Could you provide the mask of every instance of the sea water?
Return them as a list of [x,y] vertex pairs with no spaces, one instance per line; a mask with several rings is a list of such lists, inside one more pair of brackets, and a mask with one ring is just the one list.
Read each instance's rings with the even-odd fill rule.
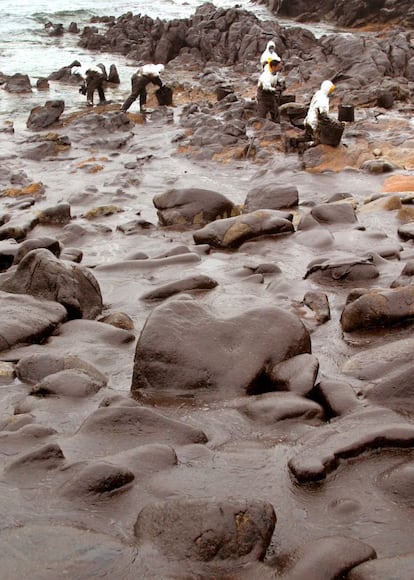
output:
[[[65,113],[75,110],[86,103],[86,98],[77,91],[79,87],[51,81],[47,91],[37,89],[36,85],[38,78],[46,78],[52,73],[69,64],[75,59],[81,61],[83,73],[91,64],[103,63],[108,69],[111,64],[116,65],[122,84],[107,91],[107,98],[122,103],[130,89],[130,78],[138,63],[130,62],[122,55],[105,53],[100,54],[78,47],[79,35],[67,32],[69,25],[75,21],[80,31],[86,26],[91,24],[91,18],[98,16],[111,16],[118,17],[128,12],[165,20],[187,18],[193,15],[198,7],[203,4],[203,0],[120,0],[116,2],[112,0],[14,0],[10,2],[0,0],[0,73],[11,75],[18,73],[27,74],[31,80],[32,92],[19,94],[9,93],[0,87],[0,122],[11,119],[16,122],[26,119],[32,108],[44,104],[46,100],[61,99],[65,100]],[[212,0],[212,4],[219,8],[239,7],[252,12],[261,20],[276,20],[283,26],[299,26],[297,23],[277,18],[264,5],[245,0],[234,2],[230,0]],[[323,25],[299,25],[308,28],[317,36],[335,30]],[[48,23],[64,25],[65,33],[61,36],[51,36]],[[93,24],[105,30],[105,25]]]
[[[72,107],[78,106],[85,101],[85,97],[78,94],[78,87],[72,87],[56,82],[51,82],[49,91],[38,91],[35,84],[39,78],[46,77],[76,59],[80,61],[84,69],[97,62],[103,62],[109,70],[110,64],[116,64],[122,87],[119,91],[121,101],[129,89],[130,77],[136,64],[128,62],[122,55],[98,54],[78,47],[78,35],[65,32],[63,36],[52,36],[46,25],[50,22],[54,25],[61,23],[66,31],[72,22],[76,22],[80,31],[96,16],[112,16],[117,17],[129,12],[166,20],[190,17],[204,1],[198,0],[128,0],[54,0],[14,0],[8,3],[3,0],[0,3],[0,72],[6,75],[20,73],[29,75],[32,86],[32,93],[12,94],[0,89],[0,121],[11,115],[16,117],[27,115],[34,106],[43,105],[46,100],[61,98],[65,100],[66,112]],[[263,5],[257,5],[247,0],[241,0],[236,3],[229,0],[214,0],[213,4],[219,8],[228,8],[236,6],[252,11],[261,19],[275,18]],[[108,97],[119,98],[116,93]]]

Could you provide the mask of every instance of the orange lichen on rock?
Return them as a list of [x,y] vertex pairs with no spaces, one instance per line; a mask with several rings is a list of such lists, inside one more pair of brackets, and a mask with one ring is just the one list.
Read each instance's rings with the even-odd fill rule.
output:
[[7,189],[2,192],[2,196],[9,197],[16,197],[28,195],[32,196],[33,195],[39,195],[44,193],[45,188],[43,182],[35,182],[23,188],[11,188]]
[[370,154],[366,150],[357,148],[351,150],[342,146],[337,147],[333,147],[326,145],[319,145],[315,150],[315,155],[313,159],[311,159],[308,152],[308,157],[306,160],[306,170],[312,173],[318,173],[328,171],[338,172],[343,171],[346,167],[360,168],[363,162],[370,159]]
[[217,162],[226,163],[230,163],[236,159],[238,160],[246,158],[247,151],[246,147],[233,147],[221,151],[217,153],[213,154],[212,159]]
[[86,171],[91,174],[96,173],[103,170],[104,168],[104,166],[99,164],[95,164],[90,166],[86,166],[84,167],[88,170]]
[[383,192],[405,192],[414,191],[414,175],[403,175],[394,175],[385,180],[382,189]]
[[78,169],[83,169],[90,173],[96,173],[104,169],[104,165],[98,162],[104,162],[109,161],[107,157],[103,156],[98,158],[94,157],[89,158],[77,164],[76,167]]
[[138,124],[141,125],[145,123],[145,116],[144,114],[139,112],[140,113],[127,113],[129,120],[133,122],[134,124]]
[[215,161],[223,163],[227,163],[231,162],[235,160],[243,160],[249,158],[250,160],[254,160],[256,153],[256,148],[249,144],[242,146],[237,146],[223,150],[223,151],[213,154],[212,159]]
[[180,154],[190,154],[193,152],[194,148],[189,145],[179,145],[177,148],[177,152]]

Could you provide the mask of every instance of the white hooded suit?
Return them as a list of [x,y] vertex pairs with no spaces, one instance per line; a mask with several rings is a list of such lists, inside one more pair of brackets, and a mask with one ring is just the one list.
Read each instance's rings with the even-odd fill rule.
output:
[[315,92],[312,98],[305,120],[305,125],[309,126],[314,131],[316,130],[318,123],[318,113],[324,113],[329,114],[329,95],[333,92],[335,85],[329,80],[323,81],[319,90]]
[[280,61],[281,60],[275,49],[275,45],[274,41],[269,41],[267,44],[265,51],[263,52],[260,58],[260,63],[263,69],[268,62],[269,62],[269,58]]

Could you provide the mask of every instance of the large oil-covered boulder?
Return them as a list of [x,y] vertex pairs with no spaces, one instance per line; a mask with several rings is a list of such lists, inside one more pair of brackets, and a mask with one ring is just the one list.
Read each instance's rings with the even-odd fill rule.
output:
[[240,213],[237,207],[228,199],[223,195],[218,192],[210,190],[197,188],[183,188],[179,189],[171,189],[159,195],[154,196],[153,203],[156,208],[160,225],[164,226],[175,225],[196,225],[201,226],[215,220],[232,216]]
[[245,213],[249,213],[261,209],[269,209],[276,210],[298,206],[299,200],[299,195],[296,186],[288,186],[280,185],[272,181],[255,187],[248,192],[245,201],[243,211]]
[[86,115],[80,116],[73,121],[69,129],[69,133],[72,141],[82,138],[82,143],[87,147],[95,148],[114,151],[118,151],[123,147],[125,147],[132,138],[131,130],[134,126],[133,123],[125,113],[119,110],[107,111],[101,113],[91,112]]
[[355,211],[350,203],[341,203],[329,203],[319,204],[311,209],[311,215],[321,224],[327,225],[350,224],[357,222]]
[[387,290],[375,289],[371,291],[363,292],[358,296],[358,292],[349,296],[347,302],[341,316],[341,324],[343,331],[348,332],[376,327],[387,326],[398,323],[402,323],[414,318],[414,286],[407,286],[399,288]]
[[24,343],[31,343],[44,340],[57,328],[59,324],[65,321],[67,316],[66,310],[61,305],[54,302],[33,297],[34,296],[19,296],[5,292],[0,291],[0,309],[1,313],[0,322],[0,351],[10,349],[17,344]]
[[170,418],[149,408],[131,402],[131,406],[114,403],[108,407],[102,406],[89,415],[79,429],[77,436],[80,440],[80,446],[85,437],[89,440],[95,437],[99,447],[105,445],[107,450],[116,451],[154,443],[175,446],[206,443],[208,439],[203,431],[184,422]]
[[351,568],[376,557],[376,553],[373,547],[359,540],[350,537],[337,535],[332,534],[300,545],[297,549],[286,558],[287,563],[287,571],[283,577],[286,580],[317,580],[332,578],[350,577],[345,573]]
[[17,265],[24,257],[26,254],[35,249],[44,248],[48,250],[58,258],[60,257],[61,250],[61,246],[58,240],[54,238],[43,236],[45,237],[34,238],[30,238],[24,241],[18,245],[13,261],[13,265]]
[[286,212],[265,209],[259,210],[239,216],[218,220],[207,225],[194,233],[193,237],[196,244],[209,244],[214,247],[225,249],[237,248],[243,243],[247,241],[261,236],[283,234],[294,232],[294,226],[291,220],[291,215]]
[[368,452],[375,453],[379,462],[381,453],[391,448],[396,455],[400,455],[400,449],[412,448],[414,444],[414,425],[397,413],[381,407],[355,408],[348,414],[315,430],[313,433],[302,436],[300,443],[287,463],[291,473],[300,485],[326,479],[329,474],[341,466],[345,470],[345,463],[353,458],[368,454]]
[[32,109],[29,116],[26,124],[29,129],[36,130],[40,130],[49,127],[58,121],[65,108],[65,104],[63,100],[54,100],[52,101],[47,101],[44,106],[39,106]]
[[49,80],[66,82],[71,83],[75,83],[79,84],[82,79],[81,75],[76,71],[71,70],[81,66],[81,64],[78,60],[74,60],[68,65],[62,67],[56,71],[52,72],[47,78]]
[[33,386],[30,392],[31,395],[43,398],[48,396],[57,397],[55,396],[65,397],[80,398],[94,395],[106,385],[107,381],[99,378],[95,375],[85,370],[73,368],[74,369],[65,369],[49,375]]
[[[184,298],[166,302],[153,310],[146,322],[137,343],[135,354],[133,375],[131,388],[132,392],[143,398],[169,396],[197,396],[213,399],[227,399],[248,394],[255,394],[278,389],[278,374],[274,366],[281,362],[311,350],[309,333],[296,315],[273,306],[255,308],[229,318],[213,312],[194,300]],[[300,368],[303,373],[303,360],[300,360]]]
[[23,213],[12,217],[10,220],[0,225],[0,240],[10,240],[14,239],[15,241],[19,242],[25,239],[29,232],[33,230],[39,222],[39,217],[30,213],[29,214]]
[[23,93],[32,92],[31,82],[29,76],[26,74],[20,73],[16,73],[16,74],[9,76],[6,81],[4,87],[7,92],[14,93]]
[[73,263],[66,263],[58,259],[49,250],[43,248],[33,250],[26,254],[19,264],[0,284],[0,290],[16,294],[28,294],[58,302],[66,308],[69,318],[80,318],[93,319],[102,312],[102,298],[98,282],[88,269]]
[[259,500],[235,500],[219,501],[212,499],[175,499],[146,505],[138,515],[134,529],[139,546],[149,545],[168,559],[200,562],[223,563],[227,561],[234,563],[238,561],[244,562],[262,560],[265,555],[273,533],[276,522],[276,515],[273,507],[270,503]]
[[414,350],[414,339],[409,337],[398,340],[394,340],[369,349],[365,349],[348,359],[342,367],[343,372],[361,381],[359,388],[368,399],[382,406],[406,412],[414,411],[414,383],[412,379],[414,372],[414,363],[412,354]]
[[107,384],[107,379],[105,375],[99,371],[99,369],[79,356],[69,354],[61,356],[45,352],[22,356],[19,360],[16,366],[16,376],[23,382],[33,384],[41,381],[47,377],[65,370],[77,370],[85,372],[92,376],[98,381]]
[[379,272],[377,267],[373,262],[373,257],[363,258],[345,255],[341,255],[337,257],[333,256],[326,258],[322,256],[315,259],[307,266],[307,271],[304,278],[310,277],[313,280],[322,283],[344,281],[369,280],[379,277]]

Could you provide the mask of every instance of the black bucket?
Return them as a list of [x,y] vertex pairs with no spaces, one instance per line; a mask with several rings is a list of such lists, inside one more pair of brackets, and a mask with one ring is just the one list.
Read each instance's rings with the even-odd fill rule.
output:
[[394,103],[394,97],[391,91],[383,91],[385,92],[380,93],[377,98],[377,106],[387,109],[391,109]]
[[350,105],[339,105],[338,110],[338,121],[343,122],[354,122],[354,106]]
[[340,143],[344,129],[344,124],[341,122],[325,114],[319,114],[318,119],[318,139],[321,144],[331,145],[329,146],[337,147]]
[[216,88],[216,96],[218,101],[222,100],[223,99],[234,92],[232,87],[230,86],[225,86],[221,85]]
[[173,92],[171,88],[166,86],[167,85],[163,85],[155,91],[155,94],[159,105],[162,106],[171,106],[172,102]]

